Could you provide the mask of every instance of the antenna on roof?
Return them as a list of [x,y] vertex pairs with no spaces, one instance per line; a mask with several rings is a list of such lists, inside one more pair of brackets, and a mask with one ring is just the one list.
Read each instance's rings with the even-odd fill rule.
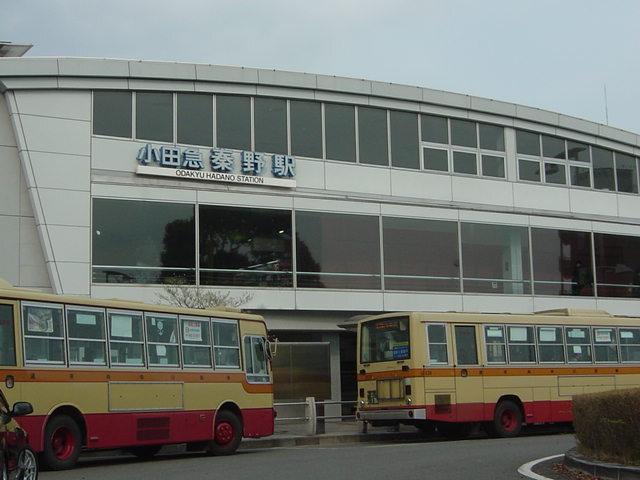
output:
[[605,113],[606,125],[609,125],[608,108],[607,90],[606,83],[604,83],[604,97],[605,109]]

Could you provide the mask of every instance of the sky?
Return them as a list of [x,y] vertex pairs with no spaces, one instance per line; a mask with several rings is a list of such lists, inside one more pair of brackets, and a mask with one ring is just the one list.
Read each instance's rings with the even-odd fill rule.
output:
[[312,2],[297,0],[0,0],[0,40],[35,44],[27,56],[72,56],[176,61],[264,68],[345,76],[428,87],[538,107],[606,124],[604,88],[606,84],[609,125],[640,133],[640,115],[636,115],[640,101],[640,0],[325,0]]

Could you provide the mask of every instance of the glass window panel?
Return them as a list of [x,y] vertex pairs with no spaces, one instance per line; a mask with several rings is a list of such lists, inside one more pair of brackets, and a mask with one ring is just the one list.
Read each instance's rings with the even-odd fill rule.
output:
[[94,198],[93,203],[93,232],[92,236],[93,272],[93,282],[108,283],[164,283],[176,280],[191,284],[195,283],[194,271],[195,265],[195,239],[194,206],[187,204],[106,199]]
[[601,363],[618,363],[618,354],[616,332],[614,328],[593,328],[594,352],[595,361]]
[[536,356],[534,336],[534,332],[533,327],[523,326],[508,326],[509,360],[513,363],[532,363],[536,362]]
[[362,324],[361,329],[361,362],[366,363],[399,360],[404,360],[410,358],[410,342],[409,317],[395,317],[369,321]]
[[247,378],[249,382],[265,383],[269,383],[268,369],[266,357],[264,350],[264,341],[259,337],[244,337],[245,357],[245,363],[247,374]]
[[421,115],[421,125],[422,141],[436,143],[449,144],[447,118],[438,116],[428,115]]
[[533,228],[531,230],[533,263],[536,294],[548,295],[594,296],[591,254],[591,243],[590,232],[576,232],[565,230]]
[[162,316],[153,314],[147,314],[146,316],[147,337],[148,341],[154,343],[177,344],[178,342],[177,329],[177,317]]
[[381,165],[389,165],[388,155],[387,132],[387,111],[383,109],[366,107],[358,107],[359,162],[364,164]]
[[212,321],[213,331],[213,343],[215,346],[226,347],[239,347],[238,326],[236,322],[220,322]]
[[520,180],[539,182],[541,181],[540,162],[520,159],[519,162],[519,176]]
[[215,368],[240,368],[240,348],[214,347],[215,361]]
[[291,141],[292,155],[316,158],[322,158],[322,125],[321,102],[290,100],[291,130]]
[[69,360],[71,364],[85,364],[106,365],[106,361],[105,350],[106,344],[103,342],[80,340],[69,340]]
[[536,156],[540,156],[540,138],[539,134],[534,133],[520,130],[516,130],[517,153]]
[[527,227],[501,225],[462,223],[461,227],[462,235],[462,257],[464,277],[464,288],[466,292],[513,294],[529,294],[530,288],[529,248]]
[[416,114],[391,110],[390,115],[391,150],[392,166],[396,167],[418,169],[420,168],[419,150],[418,143],[418,116]]
[[458,365],[477,365],[478,363],[477,349],[475,327],[473,326],[467,326],[455,325],[456,356]]
[[62,307],[55,306],[55,307],[43,305],[23,305],[23,334],[26,336],[33,336],[59,338],[64,337],[63,314]]
[[8,366],[11,365],[16,365],[16,354],[15,341],[14,322],[13,305],[0,305],[0,365]]
[[571,166],[570,169],[571,179],[571,183],[573,186],[586,187],[588,188],[591,187],[590,168]]
[[104,327],[104,312],[99,312],[91,310],[85,310],[73,308],[68,308],[67,311],[68,336],[71,338],[84,339],[96,339],[101,340],[105,338]]
[[455,173],[472,174],[474,175],[477,174],[477,157],[475,153],[472,153],[455,151],[453,153],[453,169]]
[[504,140],[504,128],[500,126],[479,123],[480,148],[497,151],[505,151]]
[[111,363],[112,365],[131,366],[144,366],[143,349],[143,344],[131,343],[110,343],[110,351]]
[[567,354],[569,363],[591,363],[591,347],[588,345],[571,345],[567,347]]
[[355,162],[356,158],[355,139],[355,111],[353,106],[327,103],[325,106],[325,128],[326,150],[326,159]]
[[620,344],[620,350],[621,360],[624,362],[640,362],[640,329],[634,328],[619,328]]
[[433,365],[436,364],[448,364],[448,358],[446,334],[446,327],[443,325],[428,325],[427,328],[429,355],[429,363]]
[[186,367],[211,367],[212,363],[211,355],[211,351],[209,347],[201,347],[188,345],[184,345],[182,350],[183,354],[183,365]]
[[213,100],[211,95],[190,93],[177,93],[177,142],[183,144],[209,146],[213,146]]
[[309,288],[353,288],[380,289],[380,260],[379,219],[375,216],[296,211],[296,229],[298,281],[298,287]]
[[125,312],[115,312],[109,312],[108,318],[109,320],[109,332],[111,341],[143,342],[143,337],[142,314],[133,314]]
[[383,217],[384,268],[385,274],[385,288],[389,290],[441,291],[459,291],[458,231],[456,222],[402,218]]
[[200,205],[200,267],[201,283],[207,285],[218,285],[288,287],[292,287],[292,220],[290,211],[280,210],[241,208]]
[[565,165],[561,164],[545,162],[545,183],[559,184],[566,185],[566,170]]
[[619,153],[616,152],[615,159],[618,191],[630,193],[638,193],[638,187],[637,166],[635,157]]
[[565,143],[564,139],[559,138],[545,135],[542,135],[542,140],[543,156],[549,158],[566,159]]
[[25,357],[27,362],[40,363],[55,363],[60,364],[64,363],[64,340],[49,339],[45,337],[29,337],[24,339],[25,343]]
[[568,345],[587,344],[591,344],[589,328],[584,327],[566,327],[565,331],[566,333],[566,342]]
[[136,138],[141,139],[173,143],[173,94],[161,92],[136,92]]
[[537,327],[538,343],[538,349],[541,363],[565,363],[565,358],[563,340],[563,333],[561,327]]
[[95,91],[93,95],[93,133],[96,135],[103,135],[130,138],[132,137],[132,96],[131,92],[108,91]]
[[477,147],[477,142],[476,123],[471,121],[454,119],[450,119],[451,127],[451,143],[454,145],[470,147]]
[[227,148],[242,150],[251,150],[251,108],[250,97],[240,96],[220,95],[216,95],[216,120],[217,146]]
[[626,297],[633,298],[640,297],[640,237],[594,233],[594,237],[596,268],[596,277],[598,296],[605,297]]
[[201,320],[189,318],[181,318],[182,328],[182,341],[183,345],[191,345],[208,346],[210,345],[209,322],[208,320]]
[[567,151],[569,160],[575,161],[586,162],[590,162],[589,146],[586,144],[569,140],[567,142]]
[[612,151],[607,150],[595,147],[592,147],[593,166],[594,178],[594,188],[604,190],[616,191],[615,190],[614,163]]
[[504,327],[500,326],[485,326],[485,339],[487,358],[487,362],[495,364],[495,363],[502,364],[506,363],[506,353],[504,331]]
[[441,171],[447,172],[449,170],[448,161],[448,151],[443,149],[425,148],[423,149],[424,155],[424,168],[428,170]]
[[282,99],[255,97],[254,103],[255,150],[261,152],[287,154],[287,109],[286,100]]
[[486,155],[482,155],[482,175],[487,176],[501,178],[505,178],[505,172],[504,157]]

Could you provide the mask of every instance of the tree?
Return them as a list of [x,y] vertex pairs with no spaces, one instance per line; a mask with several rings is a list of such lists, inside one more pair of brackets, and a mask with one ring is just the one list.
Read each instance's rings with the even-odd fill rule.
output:
[[235,295],[228,291],[224,291],[206,290],[198,287],[185,285],[180,279],[165,279],[168,283],[164,285],[162,291],[157,294],[158,299],[162,302],[181,307],[201,309],[217,309],[224,307],[238,308],[250,301],[253,297],[253,293],[245,292]]

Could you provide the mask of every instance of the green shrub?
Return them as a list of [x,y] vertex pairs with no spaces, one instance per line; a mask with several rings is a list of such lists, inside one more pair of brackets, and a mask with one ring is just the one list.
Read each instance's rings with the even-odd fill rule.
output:
[[573,401],[574,426],[580,453],[602,460],[628,464],[640,464],[640,388],[635,388],[574,396]]

